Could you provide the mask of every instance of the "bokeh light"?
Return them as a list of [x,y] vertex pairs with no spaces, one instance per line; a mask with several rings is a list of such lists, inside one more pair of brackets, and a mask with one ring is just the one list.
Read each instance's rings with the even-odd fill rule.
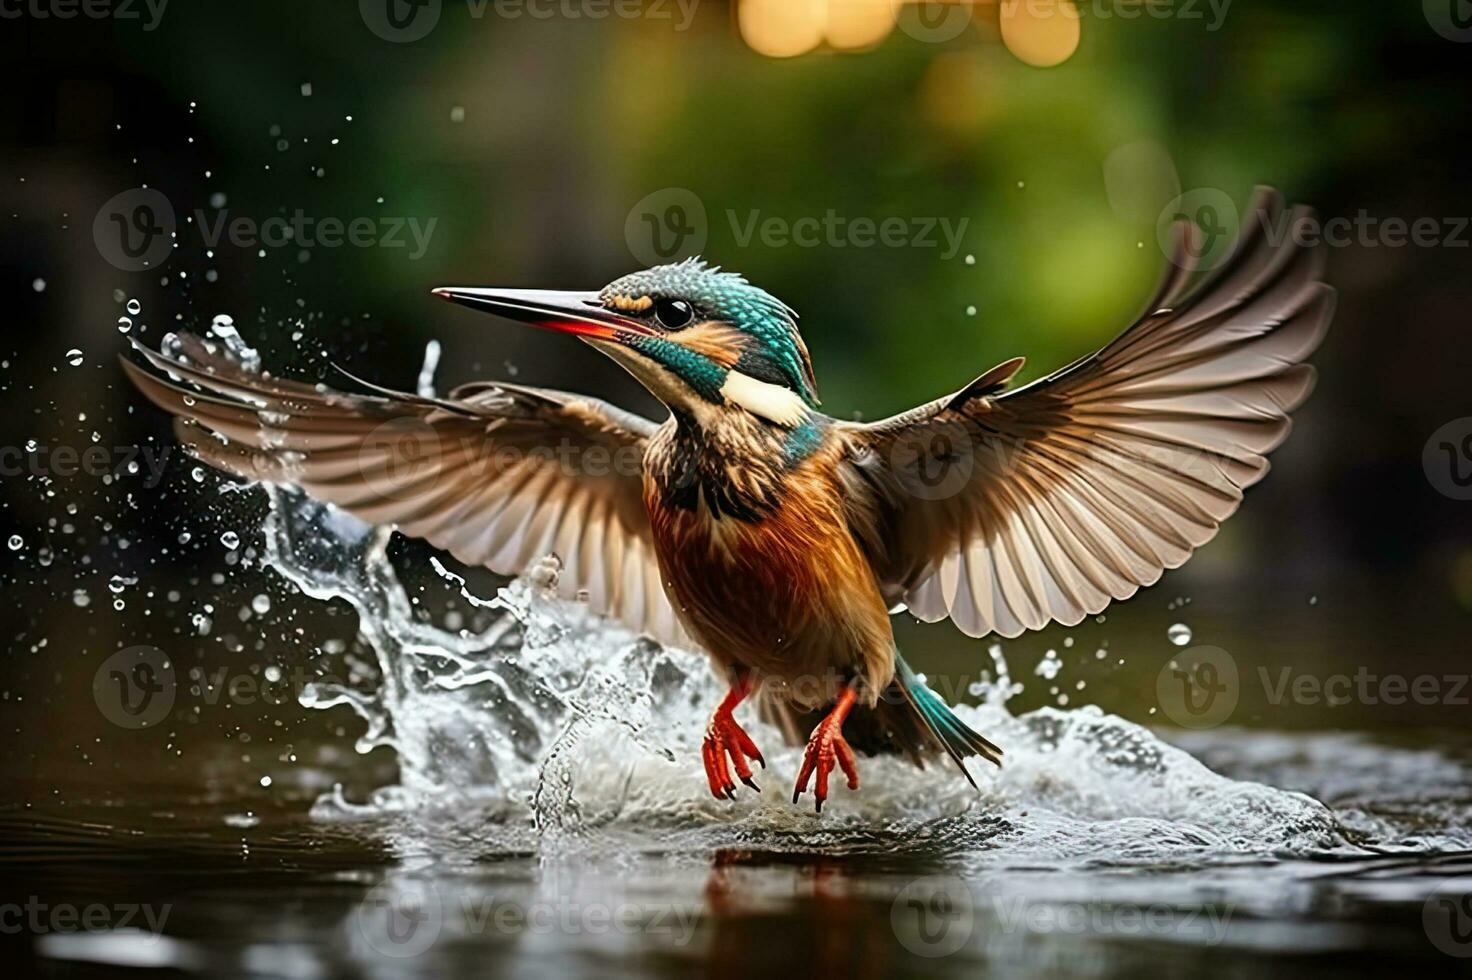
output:
[[772,57],[795,57],[816,48],[822,40],[827,19],[827,0],[743,0],[738,9],[738,22],[742,37],[754,51]]
[[1023,62],[1038,67],[1051,67],[1063,63],[1075,52],[1080,42],[1081,18],[1072,0],[1003,0],[999,9],[999,20],[1002,39],[1007,48]]

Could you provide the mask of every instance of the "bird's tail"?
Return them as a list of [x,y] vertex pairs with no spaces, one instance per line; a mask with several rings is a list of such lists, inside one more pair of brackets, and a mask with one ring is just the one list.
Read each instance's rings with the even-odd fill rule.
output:
[[[892,753],[905,755],[923,769],[925,757],[944,749],[971,784],[976,785],[962,760],[977,755],[1000,767],[1002,750],[961,721],[938,695],[896,653],[896,673],[883,695],[872,709],[860,707],[854,710],[844,726],[844,736],[854,749],[869,755]],[[762,716],[782,729],[790,744],[803,744],[814,726],[826,715],[827,709],[804,712],[785,702],[763,697]]]
[[942,698],[929,688],[926,684],[909,666],[902,657],[896,654],[896,675],[891,687],[899,688],[910,710],[919,718],[933,740],[946,751],[969,782],[975,787],[975,782],[964,765],[964,758],[979,756],[1000,767],[1003,750],[973,730],[956,716]]

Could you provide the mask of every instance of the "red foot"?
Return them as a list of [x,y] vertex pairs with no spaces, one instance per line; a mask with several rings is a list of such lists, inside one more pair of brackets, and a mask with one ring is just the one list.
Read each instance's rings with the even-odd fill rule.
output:
[[734,799],[735,791],[729,762],[734,764],[736,775],[744,784],[760,793],[760,787],[754,782],[747,758],[754,759],[765,769],[764,758],[753,742],[728,711],[718,709],[711,719],[702,747],[702,757],[711,792],[717,798]]
[[793,794],[793,802],[797,803],[801,794],[806,791],[810,776],[816,771],[815,799],[817,812],[821,813],[823,804],[828,796],[828,777],[837,764],[845,775],[850,790],[858,790],[859,782],[853,751],[842,735],[842,725],[856,697],[851,688],[846,688],[832,711],[813,731],[807,744],[802,765]]
[[749,682],[743,679],[736,683],[712,716],[702,747],[702,758],[712,795],[719,799],[734,799],[735,792],[731,769],[733,763],[737,779],[759,793],[761,788],[754,782],[747,758],[754,759],[765,769],[764,758],[751,739],[735,720],[731,711],[746,695],[750,688]]

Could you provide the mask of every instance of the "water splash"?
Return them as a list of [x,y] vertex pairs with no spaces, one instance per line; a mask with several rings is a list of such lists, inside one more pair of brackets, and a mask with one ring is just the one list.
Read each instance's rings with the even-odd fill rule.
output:
[[1220,776],[1147,730],[1093,707],[1012,715],[1006,705],[1012,685],[998,650],[995,683],[982,686],[982,704],[957,708],[960,717],[1007,748],[1007,765],[1001,771],[979,770],[980,795],[944,769],[917,770],[897,758],[863,759],[864,790],[851,795],[840,789],[821,819],[782,798],[800,757],[775,729],[752,719],[746,725],[768,756],[767,793],[728,802],[711,799],[697,758],[705,716],[720,693],[703,655],[660,647],[597,618],[555,594],[559,563],[549,555],[491,599],[475,596],[460,578],[437,562],[436,570],[490,619],[477,630],[444,628],[418,618],[385,550],[390,534],[290,490],[272,488],[265,530],[268,563],[312,598],[346,600],[358,612],[361,637],[377,661],[377,688],[325,682],[306,689],[302,702],[315,708],[350,709],[365,722],[358,749],[390,748],[397,755],[400,779],[355,805],[337,791],[318,801],[313,815],[328,820],[396,812],[432,812],[462,833],[468,824],[489,847],[555,849],[618,841],[636,849],[697,850],[737,843],[772,848],[864,849],[896,840],[976,850],[1005,847],[1011,858],[1149,860],[1190,853],[1263,854],[1331,848],[1343,843],[1332,811],[1306,796]]

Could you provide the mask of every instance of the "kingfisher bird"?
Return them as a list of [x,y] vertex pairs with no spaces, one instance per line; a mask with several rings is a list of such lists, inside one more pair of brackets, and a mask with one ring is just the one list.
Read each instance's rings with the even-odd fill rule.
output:
[[856,753],[902,752],[918,765],[945,752],[974,787],[968,757],[1001,763],[1002,750],[962,721],[898,653],[890,618],[904,608],[925,622],[950,618],[966,635],[1011,637],[1055,623],[1074,625],[1180,566],[1234,512],[1290,429],[1289,413],[1309,395],[1315,371],[1304,362],[1324,338],[1335,293],[1321,280],[1322,257],[1299,232],[1312,215],[1261,188],[1226,259],[1208,270],[1190,222],[1179,221],[1166,275],[1140,317],[1104,347],[1030,384],[1009,388],[1024,360],[1009,359],[953,393],[883,421],[855,422],[822,414],[812,364],[793,309],[740,276],[693,259],[637,271],[590,292],[460,287],[433,290],[453,303],[578,337],[624,367],[669,410],[659,423],[578,394],[499,381],[465,384],[443,397],[394,391],[351,379],[368,390],[355,394],[248,370],[211,339],[172,335],[159,353],[132,342],[152,371],[125,357],[123,368],[148,398],[176,417],[176,436],[199,458],[240,477],[293,486],[362,518],[424,539],[463,562],[513,576],[547,553],[561,558],[558,592],[667,645],[704,648],[728,686],[700,742],[709,793],[727,800],[767,761],[734,713],[749,696],[803,754],[792,802],[812,785],[819,813],[835,766],[857,791]]

